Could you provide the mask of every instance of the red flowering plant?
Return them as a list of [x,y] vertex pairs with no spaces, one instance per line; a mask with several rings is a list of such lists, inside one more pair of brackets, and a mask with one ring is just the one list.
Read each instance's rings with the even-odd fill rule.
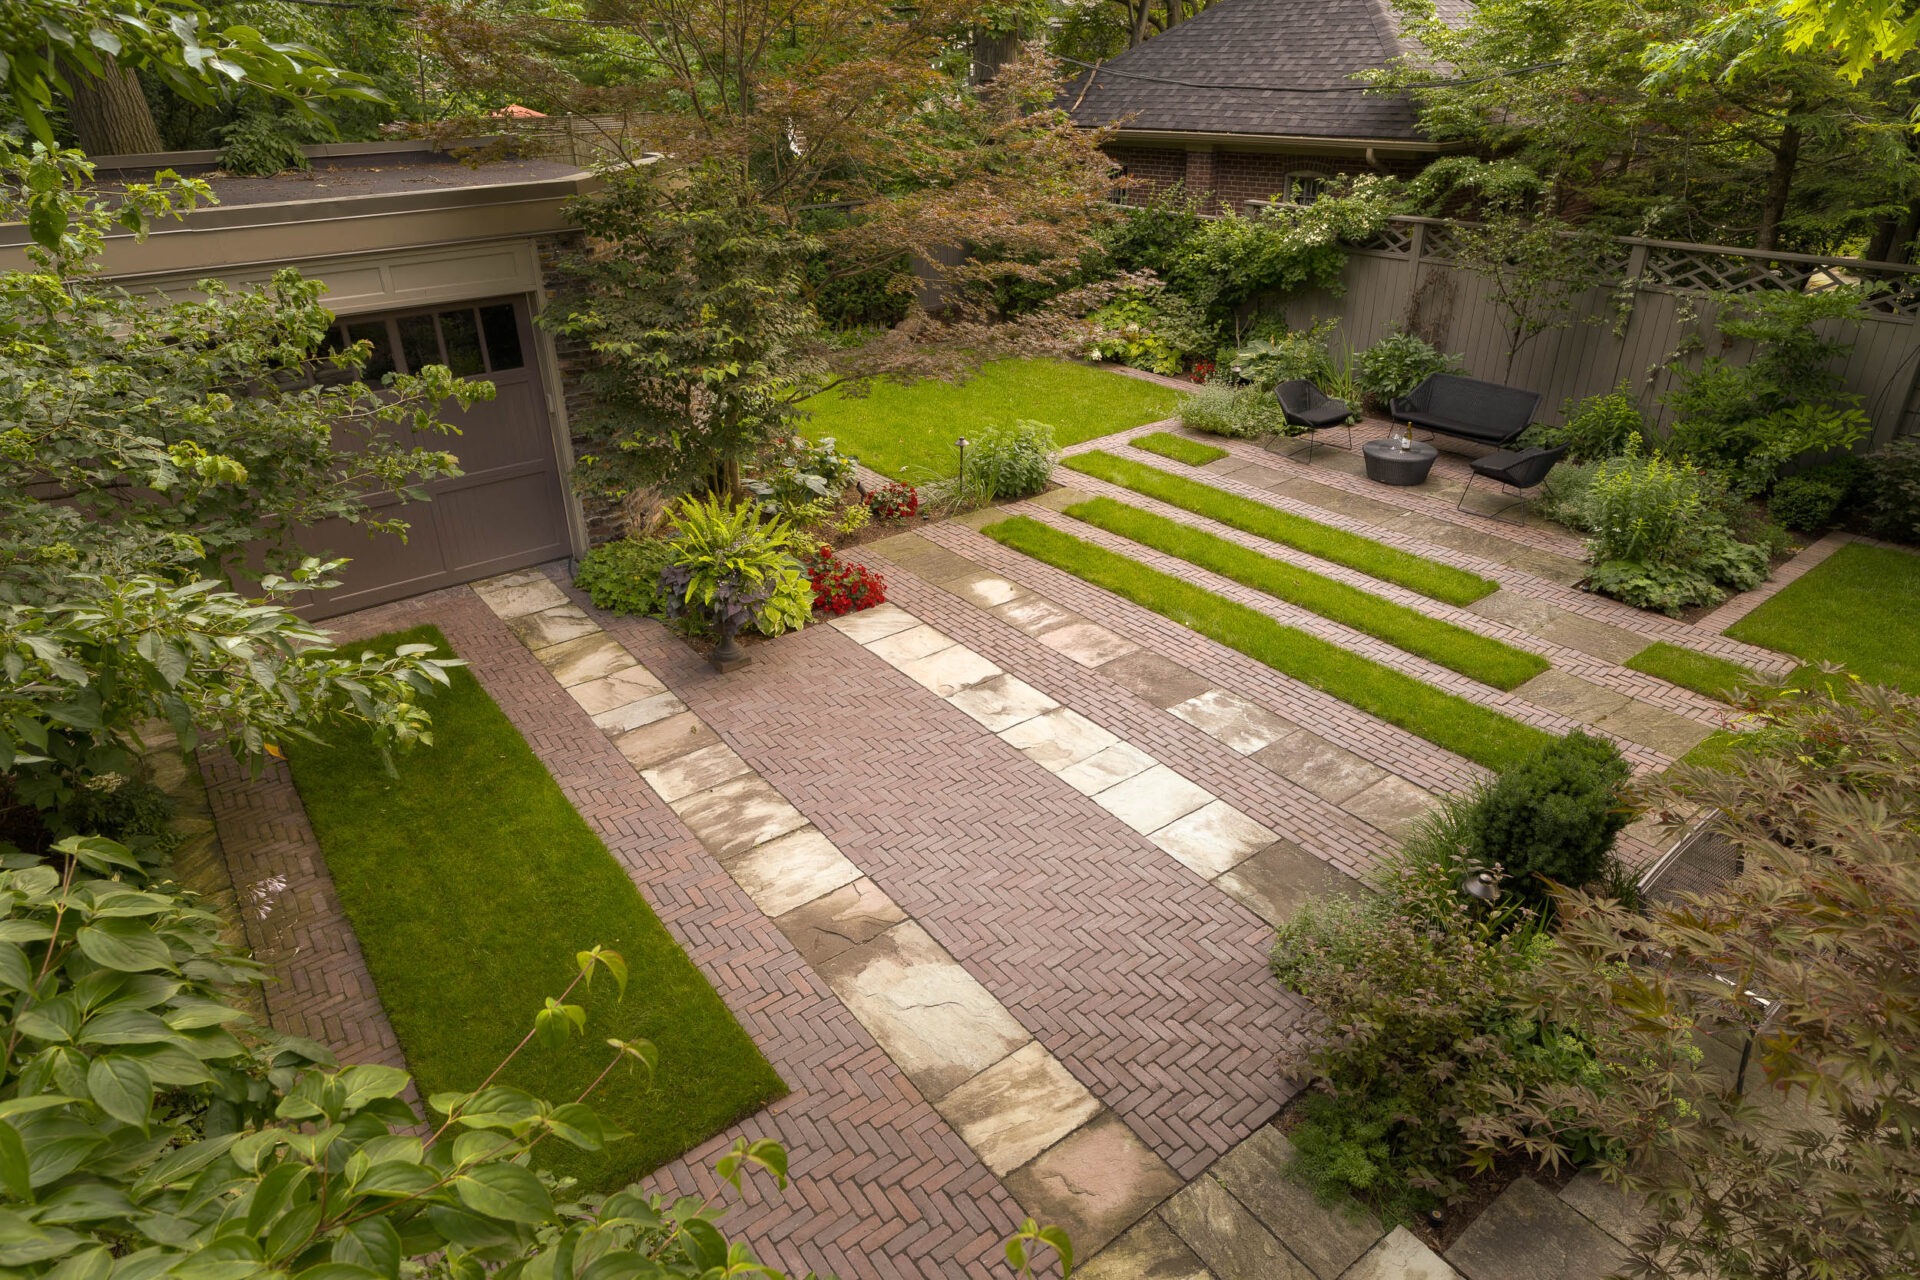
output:
[[840,560],[830,546],[822,544],[813,552],[803,557],[814,589],[814,612],[816,616],[838,616],[866,609],[885,602],[885,582],[881,575],[860,563]]
[[1216,371],[1216,361],[1201,359],[1194,363],[1188,376],[1188,380],[1197,384],[1204,384]]
[[920,499],[916,486],[895,481],[866,495],[866,504],[874,518],[883,520],[906,519],[917,513],[920,505]]

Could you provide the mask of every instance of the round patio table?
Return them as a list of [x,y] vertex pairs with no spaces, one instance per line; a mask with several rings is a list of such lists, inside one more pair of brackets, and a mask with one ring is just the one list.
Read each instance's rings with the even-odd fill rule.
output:
[[1414,486],[1423,483],[1428,477],[1438,453],[1436,447],[1416,440],[1409,448],[1403,448],[1390,437],[1365,442],[1362,447],[1366,474],[1372,481],[1395,486]]

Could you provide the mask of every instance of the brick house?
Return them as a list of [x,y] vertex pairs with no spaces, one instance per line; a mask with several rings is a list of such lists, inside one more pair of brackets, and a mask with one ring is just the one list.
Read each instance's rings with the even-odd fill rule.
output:
[[[1209,211],[1240,209],[1249,200],[1309,200],[1329,175],[1367,172],[1411,175],[1447,148],[1422,136],[1409,98],[1365,92],[1354,73],[1385,65],[1404,50],[1388,0],[1215,0],[1203,12],[1079,77],[1067,93],[1073,116],[1079,124],[1116,130],[1108,152],[1138,184],[1128,197],[1135,202],[1178,181],[1206,198]],[[1442,0],[1441,11],[1464,10],[1468,0]]]

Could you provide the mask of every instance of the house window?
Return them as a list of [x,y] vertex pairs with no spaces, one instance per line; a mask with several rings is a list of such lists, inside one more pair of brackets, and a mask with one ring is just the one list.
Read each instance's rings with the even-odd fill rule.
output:
[[1312,204],[1320,195],[1326,183],[1326,175],[1313,171],[1291,171],[1283,179],[1279,198],[1281,203],[1300,205]]

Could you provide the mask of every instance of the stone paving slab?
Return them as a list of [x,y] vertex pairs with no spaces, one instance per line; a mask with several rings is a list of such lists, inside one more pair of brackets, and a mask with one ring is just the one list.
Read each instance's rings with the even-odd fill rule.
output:
[[1613,1275],[1627,1260],[1626,1251],[1619,1243],[1533,1179],[1521,1176],[1493,1201],[1446,1252],[1447,1261],[1468,1280],[1535,1280],[1539,1277],[1599,1277]]
[[1008,1177],[1007,1187],[1019,1201],[1051,1210],[1046,1219],[1066,1229],[1073,1240],[1083,1241],[1090,1256],[1180,1188],[1180,1179],[1119,1120],[1109,1115],[1090,1123]]
[[1289,1172],[1296,1154],[1284,1135],[1268,1125],[1220,1160],[1210,1173],[1320,1280],[1337,1280],[1381,1239],[1385,1229],[1374,1216],[1358,1207],[1327,1207]]
[[[1459,1280],[1459,1274],[1441,1257],[1404,1227],[1397,1227],[1341,1276],[1341,1280]],[[1600,1280],[1596,1276],[1579,1280]],[[1574,1276],[1561,1280],[1576,1280]]]
[[939,1099],[935,1104],[994,1172],[1003,1176],[1028,1163],[1100,1113],[1100,1102],[1037,1043],[1032,1043],[992,1065]]
[[1216,1280],[1194,1253],[1157,1215],[1144,1220],[1118,1238],[1105,1250],[1075,1269],[1075,1275],[1083,1280]]
[[1197,1178],[1161,1208],[1161,1217],[1219,1280],[1315,1280],[1314,1275],[1249,1210],[1211,1176]]

